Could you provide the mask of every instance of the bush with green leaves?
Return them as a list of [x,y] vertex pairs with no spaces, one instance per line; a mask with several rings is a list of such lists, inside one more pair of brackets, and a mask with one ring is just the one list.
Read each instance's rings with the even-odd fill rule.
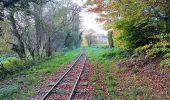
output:
[[141,46],[143,46],[147,44],[154,43],[156,40],[155,39],[150,36],[152,36],[156,33],[159,33],[161,28],[162,28],[161,24],[162,25],[160,21],[156,21],[152,19],[140,17],[138,18],[133,18],[125,17],[119,20],[116,23],[115,22],[113,26],[118,30],[119,30],[120,34],[119,38],[118,38],[122,45],[123,43],[124,47],[123,48],[125,49],[133,52],[133,50]]
[[145,58],[155,58],[155,57],[167,54],[169,51],[170,53],[170,49],[166,46],[168,45],[163,43],[160,45],[160,43],[155,43],[157,44],[150,44],[143,46],[140,47],[136,49],[135,48],[134,55],[138,55],[137,56],[141,54],[144,54],[145,56]]
[[170,68],[170,63],[169,65],[170,61],[170,34],[159,34],[161,35],[156,35],[151,38],[154,38],[158,40],[156,43],[152,43],[144,46],[138,47],[138,48],[134,50],[134,56],[138,56],[142,54],[146,56],[145,57],[146,59],[150,59],[155,58],[161,56],[163,58],[161,64],[163,66],[169,66]]
[[10,98],[10,96],[17,92],[19,89],[19,85],[17,84],[11,84],[13,85],[8,85],[5,87],[0,88],[0,98],[1,100],[5,100],[6,97],[6,100],[10,100],[13,98]]
[[114,59],[115,60],[127,57],[129,55],[128,52],[125,51],[125,50],[118,48],[114,48],[107,51],[107,52],[103,54],[103,57],[110,58]]
[[161,66],[165,66],[170,67],[170,58],[168,58],[163,60],[162,60],[160,64]]
[[164,55],[163,58],[163,59],[160,64],[161,66],[165,66],[170,67],[170,53],[168,53]]
[[20,60],[16,58],[12,58],[2,63],[3,64],[5,68],[9,69],[13,67],[14,66],[15,66],[19,65],[20,61]]

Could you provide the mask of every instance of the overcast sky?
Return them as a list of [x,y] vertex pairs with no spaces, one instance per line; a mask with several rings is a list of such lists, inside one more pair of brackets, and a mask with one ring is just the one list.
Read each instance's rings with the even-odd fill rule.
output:
[[[95,30],[97,34],[98,33],[106,34],[106,31],[102,29],[100,24],[96,22],[95,18],[99,17],[97,15],[97,14],[89,12],[86,12],[88,11],[84,8],[81,12],[81,14],[80,14],[82,17],[82,23],[84,27],[86,30],[91,29]],[[75,0],[81,7],[85,2],[87,0]]]

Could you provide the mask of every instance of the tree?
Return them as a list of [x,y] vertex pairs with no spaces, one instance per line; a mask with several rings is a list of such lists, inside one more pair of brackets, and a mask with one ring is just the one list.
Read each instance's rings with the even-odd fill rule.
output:
[[9,44],[12,44],[12,50],[18,54],[21,59],[25,58],[26,54],[25,55],[25,50],[24,43],[22,39],[21,35],[20,35],[16,25],[16,22],[14,16],[14,12],[12,11],[10,11],[9,19],[12,25],[11,24],[12,28],[12,34],[17,38],[18,44],[11,43]]
[[24,42],[23,42],[21,34],[19,33],[19,29],[18,29],[15,17],[15,13],[19,11],[23,11],[23,10],[28,8],[29,7],[29,3],[28,5],[29,2],[25,2],[21,0],[19,3],[19,0],[11,0],[7,1],[0,1],[3,3],[3,7],[5,7],[2,9],[8,12],[8,15],[4,15],[3,17],[8,19],[10,21],[12,29],[12,35],[16,37],[17,39],[18,44],[12,43],[10,42],[8,43],[12,45],[11,51],[12,50],[17,53],[20,58],[22,59],[26,57],[25,48]]
[[170,9],[169,8],[170,4],[170,0],[165,0],[165,7],[163,4],[162,8],[163,7],[165,11],[165,19],[164,17],[166,24],[166,32],[169,33],[170,33]]
[[81,45],[79,45],[81,41],[81,34],[79,24],[80,26],[79,13],[81,9],[78,5],[74,3],[69,0],[67,1],[67,0],[60,3],[67,3],[62,5],[58,8],[55,7],[57,6],[52,7],[47,14],[45,18],[46,19],[45,23],[47,24],[46,27],[48,32],[45,33],[48,33],[46,37],[48,37],[49,42],[47,41],[46,43],[52,45],[47,45],[46,50],[47,55],[51,52],[56,51],[62,48],[66,48],[71,49],[75,47],[79,47]]
[[[9,21],[12,28],[12,35],[11,33],[12,39],[7,42],[11,45],[12,45],[12,50],[18,54],[21,59],[23,59],[29,56],[33,59],[38,58],[45,56],[51,56],[53,52],[65,48],[69,49],[73,48],[78,47],[80,46],[81,38],[82,33],[80,29],[80,18],[79,14],[80,10],[81,10],[79,6],[72,1],[70,0],[59,1],[45,0],[15,0],[17,1],[11,0],[7,0],[9,1],[3,1],[2,4],[2,14],[1,18],[4,20],[1,20],[7,22]],[[8,28],[10,28],[9,25]],[[1,33],[3,36],[2,32]]]
[[113,0],[115,1],[109,0],[88,0],[87,4],[92,6],[89,9],[89,11],[97,13],[100,15],[100,18],[96,19],[100,22],[105,22],[104,27],[107,29],[117,29],[120,33],[120,38],[119,38],[124,44],[125,42],[126,49],[132,51],[136,48],[143,45],[151,43],[153,43],[157,40],[149,38],[153,35],[164,33],[170,33],[169,28],[170,24],[169,15],[170,8],[169,10],[169,0],[161,0],[163,1],[157,0],[148,0],[150,1],[142,0],[131,0],[133,1],[125,0]]

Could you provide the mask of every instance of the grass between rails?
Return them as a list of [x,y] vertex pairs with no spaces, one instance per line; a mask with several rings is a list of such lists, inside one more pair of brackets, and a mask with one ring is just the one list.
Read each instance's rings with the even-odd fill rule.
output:
[[[137,82],[133,82],[133,81],[137,80],[133,78],[136,76],[129,77],[129,82],[126,78],[125,74],[126,68],[117,68],[115,63],[117,59],[118,60],[121,59],[127,56],[127,53],[117,49],[117,47],[115,50],[98,48],[87,48],[88,55],[91,62],[94,70],[95,70],[95,73],[93,77],[93,84],[95,84],[95,88],[94,93],[95,95],[94,100],[102,100],[106,99],[117,100],[123,99],[128,100],[135,100],[139,98],[140,98],[141,95],[144,95],[149,92],[149,89],[147,88],[140,88],[139,84]],[[111,52],[112,58],[111,60],[109,55],[108,57],[108,52]],[[143,96],[144,98],[142,99],[147,99],[147,96]],[[122,86],[123,85],[125,86]]]
[[26,70],[23,70],[7,78],[0,82],[0,100],[11,100],[15,99],[20,100],[24,100],[27,98],[25,97],[33,96],[31,95],[35,94],[36,90],[35,86],[39,84],[38,83],[42,82],[44,76],[49,76],[51,75],[60,68],[65,65],[76,57],[80,54],[81,49],[76,49],[71,51],[60,53],[62,54],[56,53],[52,58],[47,61],[45,61],[42,63],[37,64]]

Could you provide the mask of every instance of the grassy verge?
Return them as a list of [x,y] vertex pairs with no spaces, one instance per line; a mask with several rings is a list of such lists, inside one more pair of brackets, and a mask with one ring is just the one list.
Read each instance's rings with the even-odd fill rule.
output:
[[[87,49],[89,58],[95,71],[95,75],[93,77],[93,84],[97,84],[95,88],[94,92],[96,96],[95,95],[94,99],[98,99],[101,100],[107,97],[104,95],[105,94],[110,94],[108,95],[114,94],[115,90],[115,88],[116,84],[117,84],[115,79],[110,75],[109,74],[111,70],[112,69],[110,65],[112,62],[104,57],[103,56],[108,53],[109,49],[95,48],[89,48]],[[107,88],[103,88],[100,86],[105,85],[106,87]],[[101,82],[98,81],[101,80]],[[112,98],[110,97],[108,97],[108,98]],[[99,83],[104,83],[102,84]]]
[[114,100],[118,100],[122,99],[129,100],[135,100],[141,96],[139,95],[141,95],[145,94],[148,90],[144,88],[140,88],[140,85],[139,87],[137,82],[132,83],[133,78],[134,80],[134,76],[130,77],[129,81],[127,80],[125,74],[126,68],[120,68],[116,67],[116,64],[115,64],[117,60],[122,59],[127,56],[127,53],[121,50],[117,49],[112,49],[94,48],[89,48],[87,49],[88,55],[90,60],[94,70],[95,70],[95,73],[93,77],[93,84],[95,84],[95,88],[94,92],[95,96],[94,99],[97,100],[109,99]]
[[0,100],[11,100],[15,99],[24,100],[27,98],[25,97],[32,96],[36,91],[35,86],[42,81],[44,76],[49,76],[51,75],[60,68],[65,65],[72,60],[77,56],[79,55],[80,51],[80,49],[76,49],[71,51],[60,53],[62,54],[57,53],[51,58],[47,61],[45,61],[42,63],[41,63],[34,65],[30,68],[26,70],[23,70],[7,78],[1,82],[0,83]]

